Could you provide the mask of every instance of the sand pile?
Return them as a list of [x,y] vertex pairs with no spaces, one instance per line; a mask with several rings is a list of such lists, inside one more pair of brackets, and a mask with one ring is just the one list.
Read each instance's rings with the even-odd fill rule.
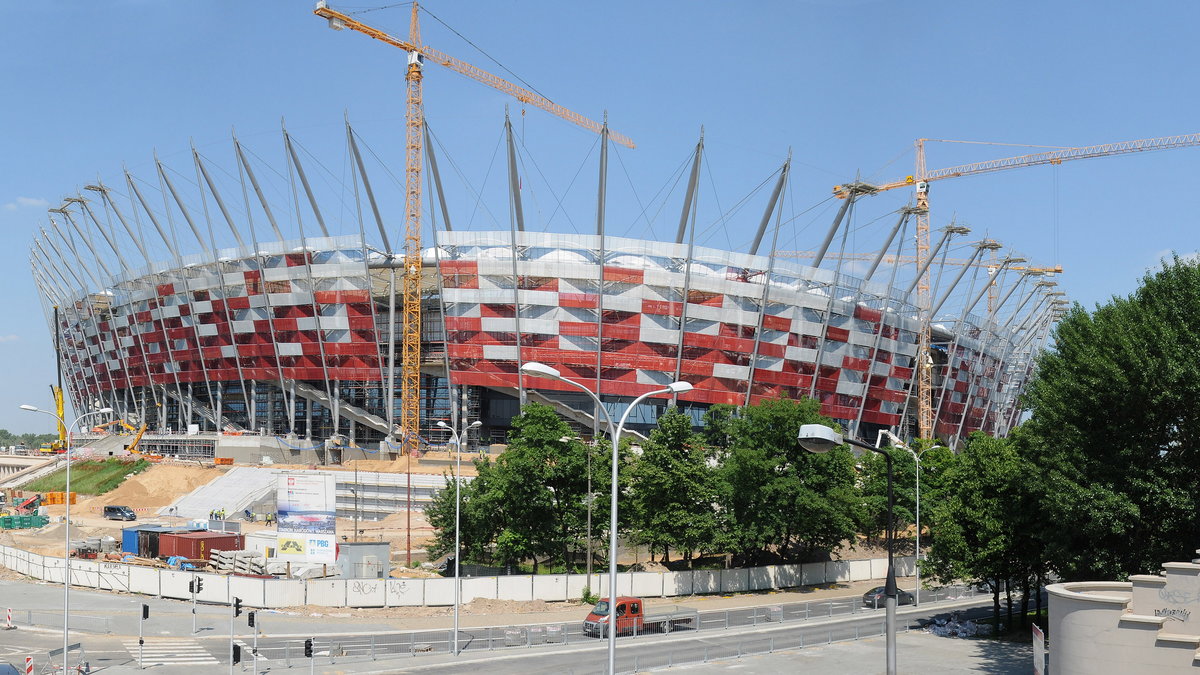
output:
[[128,479],[115,489],[105,494],[80,501],[80,505],[85,508],[109,505],[124,505],[133,508],[155,508],[169,505],[179,497],[221,476],[225,472],[220,469],[180,465],[158,464]]

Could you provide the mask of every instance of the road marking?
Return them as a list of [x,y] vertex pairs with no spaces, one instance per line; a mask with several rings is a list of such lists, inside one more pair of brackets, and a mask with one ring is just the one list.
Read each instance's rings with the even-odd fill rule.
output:
[[[143,662],[149,664],[173,665],[178,664],[199,664],[212,665],[219,664],[219,661],[200,645],[198,641],[191,639],[168,639],[148,638],[142,648]],[[121,641],[131,656],[136,660],[138,656],[139,648],[138,641],[134,639],[126,639]]]

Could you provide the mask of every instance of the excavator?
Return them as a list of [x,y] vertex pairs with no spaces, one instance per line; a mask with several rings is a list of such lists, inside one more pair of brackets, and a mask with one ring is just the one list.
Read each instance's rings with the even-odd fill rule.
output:
[[117,419],[112,421],[92,427],[92,432],[97,433],[103,433],[107,432],[108,428],[114,425],[119,425],[130,433],[134,434],[134,438],[132,442],[126,449],[133,454],[143,454],[137,449],[143,435],[146,432],[148,425],[143,423],[140,427],[135,427],[123,419]]

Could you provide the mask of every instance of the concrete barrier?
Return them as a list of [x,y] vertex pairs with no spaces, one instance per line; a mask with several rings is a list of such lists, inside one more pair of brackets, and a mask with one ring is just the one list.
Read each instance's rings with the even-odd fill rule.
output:
[[352,607],[381,607],[385,605],[386,597],[385,579],[354,579],[346,581],[346,605]]
[[851,582],[850,561],[830,561],[825,564],[825,582]]
[[111,590],[121,592],[129,592],[129,566],[122,563],[104,561],[97,564],[98,579],[97,590]]
[[872,567],[871,560],[854,560],[849,561],[850,581],[862,581],[872,579]]
[[693,593],[698,595],[701,594],[710,594],[720,592],[720,576],[721,570],[693,570]]
[[130,592],[139,593],[148,595],[161,596],[161,583],[158,569],[134,565],[129,567],[128,571],[129,585]]
[[[632,595],[631,588],[631,577],[629,573],[619,573],[617,576],[617,582],[616,589],[617,595]],[[601,576],[600,575],[597,594],[604,598],[610,596],[609,589],[609,576],[606,574]]]
[[870,567],[870,578],[886,578],[888,563],[886,558],[882,559],[873,559],[869,561]]
[[[460,601],[466,603],[476,598],[487,599],[498,599],[499,595],[499,588],[504,585],[508,586],[511,597],[506,599],[527,600],[532,599],[530,578],[525,576],[517,577],[485,577],[461,578],[462,586],[460,590]],[[450,591],[453,595],[453,578],[451,578]],[[451,595],[451,605],[454,599]]]
[[532,597],[548,601],[568,601],[568,575],[539,575],[532,578]]
[[498,577],[495,591],[497,599],[520,601],[529,601],[534,599],[533,588],[533,575],[520,575],[518,576],[506,576]]
[[730,569],[720,570],[719,585],[719,592],[724,593],[728,593],[745,592],[751,590],[749,579],[749,569],[743,568],[741,569]]
[[63,559],[46,556],[40,556],[40,563],[41,573],[40,578],[50,583],[61,584],[64,582],[65,563]]
[[767,590],[777,588],[776,581],[777,566],[768,566],[764,567],[749,568],[746,570],[748,577],[748,586],[749,590]]
[[91,588],[96,588],[99,582],[96,562],[89,560],[72,560],[70,565],[71,577],[71,584],[74,586],[81,586]]
[[229,578],[229,593],[230,597],[240,598],[245,606],[259,608],[269,607],[265,603],[264,579],[233,576]]
[[664,574],[656,572],[634,572],[631,576],[631,594],[637,597],[662,597],[664,593]]
[[159,594],[161,597],[191,600],[192,595],[189,589],[189,582],[195,579],[194,573],[175,570],[159,569],[158,573],[159,579]]
[[[310,604],[329,607],[446,606],[454,604],[454,579],[425,579],[351,580],[335,579],[293,580],[265,580],[155,568],[104,561],[72,560],[72,584],[93,588],[189,600],[188,582],[198,576],[204,581],[197,600],[226,605],[234,595],[241,598],[246,606],[268,608],[300,606]],[[729,593],[886,578],[887,558],[876,559],[732,569],[671,572],[625,572],[618,575],[617,594],[641,597],[668,597],[713,593]],[[584,575],[531,575],[463,578],[462,603],[476,598],[560,601],[579,599],[585,586],[601,597],[608,596],[608,575],[599,568],[590,580]],[[35,554],[13,547],[0,546],[0,565],[30,577],[62,584],[64,561],[60,558]],[[911,576],[916,561],[912,555],[895,558],[897,576]]]
[[386,584],[386,595],[385,599],[387,606],[423,606],[425,602],[424,592],[425,586],[425,579],[387,579]]
[[291,579],[277,579],[275,580],[264,580],[264,606],[273,608],[302,606],[306,604],[306,586],[304,581]]
[[346,579],[309,579],[307,583],[307,604],[328,607],[345,607],[347,599]]
[[775,577],[775,581],[779,588],[792,588],[802,585],[802,565],[790,564],[792,565],[780,565],[776,566]]
[[453,605],[454,601],[454,580],[442,578],[431,578],[425,580],[425,605],[430,606],[446,606]]
[[801,581],[801,585],[817,585],[825,583],[828,579],[826,575],[826,563],[806,563],[801,565],[802,570]]
[[693,571],[680,571],[663,573],[663,596],[683,596],[692,595],[693,591]]
[[581,598],[584,588],[589,588],[592,593],[596,593],[599,587],[599,583],[600,574],[594,573],[590,578],[585,574],[573,574],[567,576],[567,591],[568,599],[574,599]]

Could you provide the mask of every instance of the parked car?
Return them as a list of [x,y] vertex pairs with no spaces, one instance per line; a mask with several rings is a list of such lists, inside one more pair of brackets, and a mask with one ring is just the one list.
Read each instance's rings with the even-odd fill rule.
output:
[[[886,602],[885,586],[878,586],[866,592],[863,596],[863,604],[874,607],[884,607]],[[901,589],[897,589],[897,605],[915,604],[915,599],[913,594]]]
[[112,520],[135,521],[137,517],[133,510],[129,506],[113,505],[103,507],[103,518]]

